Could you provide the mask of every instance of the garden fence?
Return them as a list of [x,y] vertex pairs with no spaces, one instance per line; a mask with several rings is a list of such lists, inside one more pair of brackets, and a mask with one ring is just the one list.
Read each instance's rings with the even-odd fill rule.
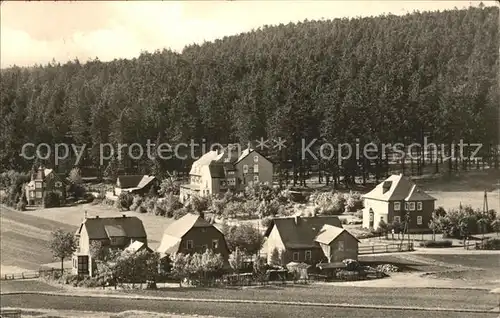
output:
[[361,255],[371,254],[386,253],[413,251],[414,249],[414,242],[405,242],[403,243],[378,244],[367,244],[359,245],[358,250],[358,254]]

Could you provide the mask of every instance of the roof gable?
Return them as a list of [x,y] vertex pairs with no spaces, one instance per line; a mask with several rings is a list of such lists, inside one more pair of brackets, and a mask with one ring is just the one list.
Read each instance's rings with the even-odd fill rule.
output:
[[123,217],[100,218],[102,217],[88,218],[84,220],[77,234],[81,233],[83,226],[86,229],[89,239],[94,240],[107,239],[114,236],[124,236],[130,238],[147,238],[146,232],[142,222],[139,218],[122,216]]
[[274,218],[266,231],[265,236],[268,237],[275,225],[279,233],[283,243],[286,248],[305,248],[318,247],[318,243],[314,240],[324,225],[330,225],[335,227],[342,228],[342,225],[338,217],[334,216],[317,216],[313,217],[298,217]]
[[164,236],[166,235],[177,238],[182,238],[187,232],[193,228],[210,227],[214,226],[198,215],[190,213],[188,213],[168,226],[164,232]]
[[344,233],[346,233],[351,236],[359,242],[359,240],[345,229],[330,225],[326,224],[322,228],[318,234],[315,239],[316,242],[326,244],[328,245],[343,234]]
[[122,175],[117,177],[117,186],[121,188],[133,188],[137,187],[143,178],[145,176],[141,175]]
[[411,193],[415,191],[415,199],[419,193],[418,200],[436,200],[429,195],[428,195],[411,181],[405,177],[401,174],[399,175],[392,175],[382,182],[377,185],[374,189],[363,196],[363,198],[379,200],[384,201],[398,201],[409,200]]

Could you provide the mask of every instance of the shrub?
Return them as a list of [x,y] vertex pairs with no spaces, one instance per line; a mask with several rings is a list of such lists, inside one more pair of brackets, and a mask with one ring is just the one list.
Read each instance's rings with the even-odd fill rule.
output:
[[261,220],[261,225],[265,228],[267,228],[271,223],[273,219],[272,217],[266,217]]
[[173,211],[173,216],[175,220],[179,219],[188,213],[187,209],[183,207],[178,209],[177,209]]
[[343,262],[346,266],[346,270],[349,271],[354,271],[358,269],[359,267],[360,266],[358,261],[351,259],[347,259],[343,260]]
[[452,241],[448,240],[442,241],[437,241],[427,240],[429,241],[420,242],[419,245],[420,247],[435,248],[447,248],[452,247]]
[[59,194],[55,192],[50,191],[46,193],[43,201],[44,207],[44,208],[48,208],[59,207],[61,204],[60,196]]
[[134,201],[134,196],[127,192],[122,192],[118,197],[117,201],[116,202],[116,207],[121,210],[126,210],[124,211],[130,210],[130,208],[132,205]]
[[346,195],[345,210],[348,212],[356,212],[362,209],[363,207],[363,201],[361,197],[361,194],[356,192],[350,192],[350,193]]
[[486,250],[500,250],[500,239],[496,239],[496,238],[494,239],[489,239],[484,242],[481,247],[481,249]]
[[90,203],[94,201],[95,197],[90,193],[85,193],[83,196],[83,200],[87,202],[85,203]]
[[83,198],[86,192],[85,188],[82,185],[74,183],[70,185],[69,184],[68,193],[69,195],[78,198]]
[[27,205],[25,201],[24,200],[20,200],[17,204],[17,205],[16,209],[20,211],[26,211],[26,205]]
[[137,211],[137,210],[141,205],[143,202],[143,198],[140,196],[137,195],[133,197],[132,204],[130,206],[130,210],[133,211]]

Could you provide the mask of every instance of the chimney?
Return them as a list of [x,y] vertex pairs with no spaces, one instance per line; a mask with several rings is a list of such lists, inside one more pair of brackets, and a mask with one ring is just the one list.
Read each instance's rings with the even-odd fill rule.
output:
[[122,214],[122,217],[125,218],[127,217],[126,214]]
[[204,212],[199,212],[199,217],[203,219],[205,219],[205,217]]
[[98,215],[94,218],[99,219],[99,216]]
[[252,145],[250,141],[249,141],[247,145],[247,147],[250,151]]
[[85,210],[84,213],[84,219],[87,219],[88,215],[87,210]]
[[297,224],[298,226],[298,224],[300,220],[300,216],[299,215],[295,215],[294,218],[296,226]]

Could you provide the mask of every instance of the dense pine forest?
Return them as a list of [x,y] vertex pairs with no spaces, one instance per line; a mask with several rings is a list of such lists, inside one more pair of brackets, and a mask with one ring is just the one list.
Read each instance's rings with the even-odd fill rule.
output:
[[[316,138],[333,143],[401,143],[422,142],[425,135],[433,143],[449,145],[462,139],[467,142],[484,144],[480,155],[498,158],[492,152],[499,141],[499,10],[495,6],[440,12],[418,12],[402,16],[389,15],[369,18],[341,19],[272,26],[198,45],[187,46],[181,53],[166,50],[141,54],[137,59],[102,62],[97,59],[83,63],[77,60],[63,64],[54,62],[28,68],[14,67],[1,70],[1,104],[0,169],[28,170],[35,162],[21,159],[19,154],[24,143],[69,143],[95,145],[82,164],[97,167],[100,174],[106,170],[106,165],[100,167],[98,153],[100,143],[146,143],[147,139],[171,143],[196,141],[210,143],[246,142],[262,138],[285,138],[287,147],[280,151],[273,149],[263,150],[275,161],[277,171],[285,174],[285,164],[295,171],[298,181],[312,165],[333,176],[365,176],[370,172],[377,176],[387,170],[388,158],[380,158],[373,162],[363,159],[344,160],[339,166],[337,160],[300,160],[302,139],[311,140]],[[190,161],[175,160],[145,160],[142,172],[160,174],[189,167]],[[418,162],[417,174],[426,162]],[[47,166],[54,165],[50,158]]]

